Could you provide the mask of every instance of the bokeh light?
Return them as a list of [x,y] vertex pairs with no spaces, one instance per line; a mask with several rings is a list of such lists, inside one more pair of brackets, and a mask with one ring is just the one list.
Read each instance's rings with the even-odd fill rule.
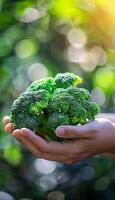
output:
[[35,168],[39,173],[44,174],[50,174],[55,171],[56,167],[56,162],[46,160],[42,159],[36,159],[34,164]]
[[95,60],[91,53],[87,51],[85,55],[84,60],[83,59],[80,63],[81,68],[86,71],[90,71],[89,72],[94,70],[96,67],[97,63],[96,58]]
[[25,9],[23,14],[19,20],[22,22],[29,23],[34,21],[38,19],[44,15],[44,11],[41,11],[37,9],[33,8],[29,7],[31,8],[27,8]]
[[24,75],[20,74],[16,76],[13,80],[14,89],[15,89],[14,93],[16,93],[14,95],[21,93],[26,90],[27,86],[27,83],[26,83]]
[[104,191],[109,187],[110,183],[109,177],[105,176],[104,176],[100,178],[99,178],[96,183],[95,186],[95,190],[100,191]]
[[87,167],[82,167],[80,170],[80,179],[83,180],[89,180],[95,177],[95,169],[94,168],[90,166],[85,166]]
[[[94,46],[91,48],[86,48],[85,45],[86,40],[86,36],[83,31],[83,33],[80,33],[81,38],[77,37],[77,32],[75,29],[73,32],[73,29],[71,33],[71,30],[68,34],[68,38],[71,43],[72,46],[69,47],[66,56],[69,61],[78,63],[79,65],[80,63],[81,68],[86,71],[92,71],[98,66],[102,66],[106,63],[107,59],[107,56],[105,51],[99,46]],[[84,34],[84,37],[83,35]]]
[[96,64],[96,65],[100,66],[104,66],[102,65],[106,64],[107,60],[107,56],[105,50],[100,46],[94,46],[90,49],[90,53],[93,59],[95,60]]
[[37,44],[36,46],[36,44],[33,40],[29,39],[25,39],[21,41],[19,41],[16,45],[15,50],[18,57],[23,59],[26,58],[27,58],[35,54],[37,50],[39,45]]
[[68,49],[67,53],[67,57],[69,61],[77,63],[80,63],[84,61],[85,59],[86,61],[86,54],[87,56],[86,51],[87,50],[83,48],[79,49],[78,49],[74,47],[70,46]]
[[47,200],[65,200],[66,197],[64,193],[58,190],[57,190],[50,192],[47,197]]
[[68,35],[68,39],[71,45],[76,47],[77,48],[81,48],[85,45],[87,41],[87,37],[85,33],[86,32],[84,32],[80,29],[73,29],[69,31]]
[[80,64],[81,67],[86,71],[92,71],[98,66],[102,66],[106,63],[107,59],[106,53],[103,49],[102,47],[98,46],[93,46],[92,48],[88,49],[85,57],[85,60],[82,60]]
[[53,189],[57,186],[57,180],[55,176],[53,175],[43,175],[45,176],[41,176],[39,180],[35,183],[39,184],[37,185],[40,186],[43,191],[47,191]]
[[32,4],[33,5],[31,1],[30,1],[25,0],[21,2],[17,2],[15,5],[15,16],[17,20],[20,20],[21,16],[23,16],[24,12],[27,8],[32,8]]
[[106,98],[104,93],[103,90],[102,90],[99,88],[94,88],[91,93],[91,100],[96,102],[101,106],[103,106],[105,102]]
[[36,63],[32,64],[31,66],[29,66],[28,70],[27,74],[28,72],[28,76],[31,81],[33,81],[41,79],[48,76],[48,72],[45,66],[46,65],[44,65],[41,63]]
[[21,152],[20,148],[16,145],[12,144],[9,148],[9,145],[7,149],[6,147],[4,150],[4,157],[8,163],[9,163],[15,166],[20,164],[22,158],[21,153]]
[[115,89],[115,75],[113,69],[110,67],[102,67],[104,68],[99,68],[96,73],[94,79],[94,83],[96,87],[99,87],[106,92],[111,91],[114,87]]
[[0,200],[14,200],[14,198],[9,194],[3,191],[0,191]]

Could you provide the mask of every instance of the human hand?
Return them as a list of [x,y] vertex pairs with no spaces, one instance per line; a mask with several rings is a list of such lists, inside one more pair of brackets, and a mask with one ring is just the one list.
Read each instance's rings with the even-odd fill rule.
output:
[[66,159],[66,155],[63,153],[63,149],[67,149],[66,148],[65,144],[63,148],[63,145],[59,142],[49,142],[43,139],[37,135],[36,135],[30,130],[26,128],[18,129],[13,131],[13,124],[11,123],[9,123],[9,118],[10,117],[6,116],[3,118],[3,122],[5,126],[5,131],[8,132],[14,137],[28,149],[34,156],[48,160],[57,161],[58,161],[69,164],[71,162],[68,160],[68,156]]
[[[11,132],[14,137],[18,139],[21,143],[25,145],[28,150],[32,152],[33,155],[49,160],[53,160],[58,161],[65,163],[73,163],[97,154],[102,154],[106,152],[108,152],[110,156],[114,154],[115,152],[115,126],[110,120],[104,119],[97,119],[86,124],[81,126],[62,126],[57,128],[56,133],[59,137],[65,138],[65,139],[69,138],[72,140],[66,140],[62,143],[58,142],[48,142],[33,133],[29,129],[23,128],[22,129],[13,131],[13,125],[8,123],[8,117],[7,117],[3,120],[6,125],[6,131]],[[60,137],[59,133],[61,133]]]
[[[94,142],[94,149],[98,147],[101,145],[100,147],[97,152],[100,152],[98,153],[94,152],[96,153],[93,155],[100,154],[109,158],[115,159],[115,145],[114,141],[115,137],[115,116],[109,114],[109,117],[106,113],[104,116],[108,117],[106,118],[99,118],[94,121],[92,121],[88,123],[80,128],[81,129],[79,133],[79,129],[77,132],[77,128],[74,132],[74,127],[70,126],[63,126],[59,128],[65,128],[64,133],[63,131],[61,136],[60,133],[58,131],[60,131],[58,128],[57,130],[57,134],[59,137],[68,138],[77,138],[80,136],[81,139],[86,139],[86,138],[90,139],[94,139],[91,141]],[[108,150],[105,152],[100,153],[102,152],[99,149],[102,149],[102,151]],[[106,143],[106,139],[107,141],[107,143]],[[107,134],[109,135],[106,135]],[[107,139],[108,138],[108,141]],[[105,146],[104,144],[105,143]]]

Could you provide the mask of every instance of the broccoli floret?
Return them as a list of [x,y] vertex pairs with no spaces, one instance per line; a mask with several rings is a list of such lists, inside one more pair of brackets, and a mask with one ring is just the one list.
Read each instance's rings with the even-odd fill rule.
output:
[[75,75],[75,74],[67,72],[68,73],[58,73],[55,78],[55,81],[58,88],[67,88],[71,86],[76,86],[80,83],[82,83],[82,79],[78,76]]
[[26,91],[19,96],[14,102],[11,108],[10,119],[14,126],[14,129],[26,127],[32,130],[37,134],[42,133],[42,137],[48,140],[58,140],[58,138],[54,132],[57,127],[61,125],[71,125],[84,124],[91,120],[95,118],[95,116],[100,112],[99,106],[95,102],[91,102],[91,96],[88,90],[81,88],[76,87],[83,80],[78,76],[71,73],[61,73],[57,74],[55,78],[51,78],[51,77],[34,82],[28,87]]
[[45,118],[45,113],[44,115],[45,110],[48,106],[48,103],[51,97],[51,95],[47,92],[49,91],[43,90],[37,90],[39,91],[30,92],[26,92],[20,95],[18,99],[15,100],[11,108],[11,120],[10,120],[14,125],[14,129],[26,127],[32,129],[30,130],[38,131],[39,129],[42,125]]
[[60,112],[68,113],[70,108],[71,101],[73,100],[73,97],[71,96],[67,93],[62,93],[64,94],[57,95],[53,94],[55,95],[52,95],[52,100],[50,101],[49,108],[50,113],[55,112],[57,112],[62,113]]
[[34,115],[29,115],[26,113],[20,113],[17,118],[16,120],[15,117],[11,119],[12,123],[14,123],[14,129],[18,129],[26,127],[34,131],[38,131],[40,126],[40,122],[41,123],[38,116]]
[[100,112],[100,108],[98,104],[94,102],[86,101],[83,103],[83,105],[87,112],[87,117],[90,121],[90,119],[95,119],[95,116]]
[[70,112],[69,110],[70,116],[71,124],[75,125],[78,124],[85,124],[86,122],[86,118],[87,120],[86,115],[86,111],[82,104],[81,104],[78,102],[74,100],[75,101],[72,101],[70,108]]
[[62,88],[59,88],[55,89],[54,93],[52,94],[56,96],[56,95],[60,96],[58,95],[66,93],[66,89]]
[[46,90],[50,92],[48,93],[51,93],[55,90],[56,86],[55,79],[51,77],[47,78],[45,78],[41,80],[35,81],[27,88],[27,91],[37,91],[41,89],[45,89]]
[[74,96],[75,97],[77,101],[81,102],[85,100],[90,100],[91,96],[88,90],[87,90],[83,88],[71,87],[70,86],[67,90],[69,94]]
[[69,117],[69,116],[63,113],[53,113],[48,119],[48,125],[49,129],[53,130],[54,132],[55,130],[58,126],[65,124],[63,125],[69,125],[70,124]]

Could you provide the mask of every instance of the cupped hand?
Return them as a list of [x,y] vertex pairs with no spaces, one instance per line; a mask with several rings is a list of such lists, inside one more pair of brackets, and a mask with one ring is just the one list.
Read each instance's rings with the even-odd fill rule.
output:
[[9,117],[5,116],[7,117],[4,117],[3,122],[5,125],[5,130],[10,133],[18,140],[34,155],[41,158],[49,160],[62,162],[68,164],[74,163],[78,161],[82,160],[94,155],[99,154],[104,154],[105,156],[105,152],[107,152],[107,156],[114,158],[115,158],[114,153],[115,155],[115,124],[114,124],[109,120],[101,118],[97,119],[94,121],[88,122],[87,124],[80,126],[62,126],[57,128],[56,131],[56,135],[62,138],[69,139],[71,140],[66,140],[62,142],[49,142],[45,140],[39,136],[35,134],[30,130],[26,128],[18,129],[13,131],[13,126],[9,121]]

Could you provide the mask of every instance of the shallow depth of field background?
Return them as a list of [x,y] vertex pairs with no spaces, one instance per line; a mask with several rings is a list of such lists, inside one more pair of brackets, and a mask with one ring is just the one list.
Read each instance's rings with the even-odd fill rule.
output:
[[4,132],[4,128],[1,121],[3,116],[9,113],[13,101],[20,93],[24,91],[31,82],[48,76],[54,76],[56,73],[70,71],[82,76],[84,82],[82,86],[88,89],[92,94],[92,99],[99,103],[102,112],[115,112],[115,0],[23,0],[1,0],[0,3],[0,200],[91,200],[115,200],[115,161],[103,157],[99,155],[84,161],[71,165],[64,165],[60,163],[48,161],[33,157],[28,151],[9,135]]

